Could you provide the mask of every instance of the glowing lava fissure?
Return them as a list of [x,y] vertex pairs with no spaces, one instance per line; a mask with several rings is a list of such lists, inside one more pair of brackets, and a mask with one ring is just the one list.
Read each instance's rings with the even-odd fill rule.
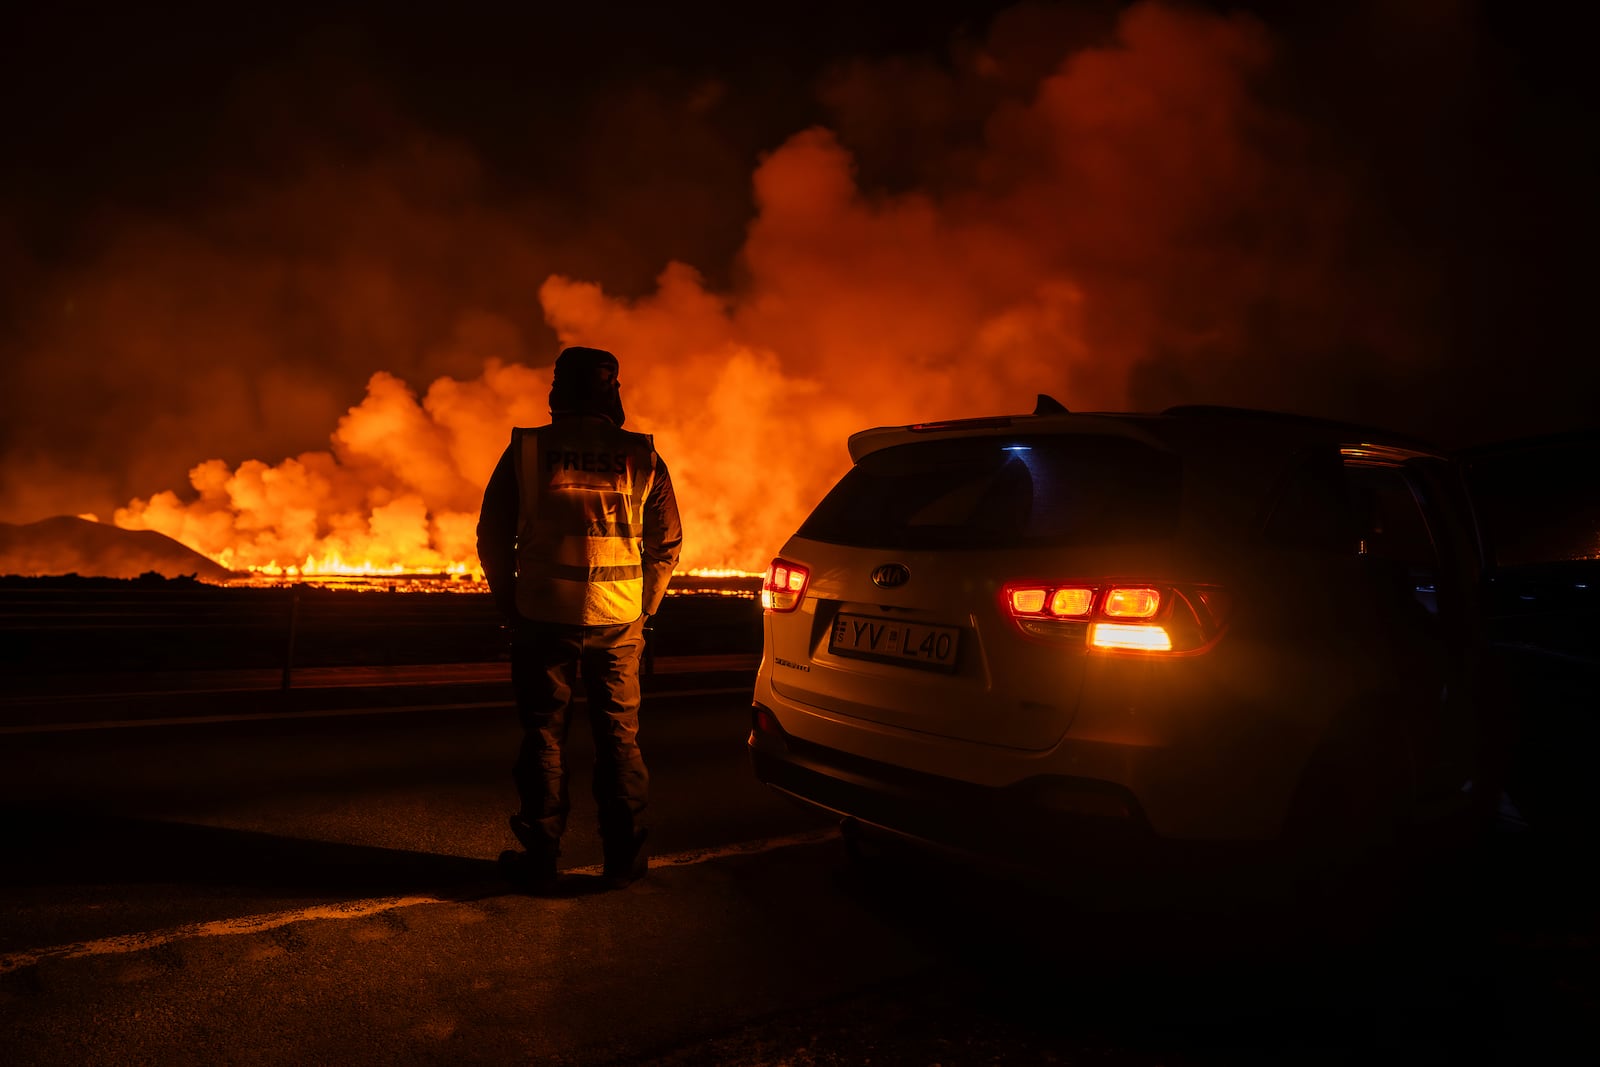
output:
[[[165,491],[116,509],[114,523],[126,529],[158,531],[231,570],[266,580],[427,575],[477,581],[483,574],[476,556],[476,527],[484,483],[515,427],[548,422],[549,370],[491,360],[480,377],[471,380],[437,379],[420,397],[392,374],[373,374],[365,397],[338,422],[328,451],[302,453],[274,465],[251,459],[234,466],[216,458],[190,469],[191,494]],[[834,464],[822,466],[798,453],[784,459],[795,472],[779,477],[752,472],[740,455],[760,446],[759,408],[740,409],[755,357],[733,351],[710,378],[724,407],[710,411],[648,387],[649,375],[663,371],[638,364],[646,398],[630,409],[628,425],[651,433],[672,474],[689,537],[680,574],[702,577],[756,575],[820,491],[849,464],[836,434]],[[762,499],[767,488],[787,486],[785,500]]]
[[[271,572],[264,570],[238,572],[228,579],[202,579],[205,583],[237,588],[283,588],[289,586],[306,586],[364,592],[448,593],[488,594],[481,574],[466,573],[392,572],[325,573],[299,570]],[[668,596],[721,596],[754,599],[758,596],[762,573],[713,568],[675,574]]]

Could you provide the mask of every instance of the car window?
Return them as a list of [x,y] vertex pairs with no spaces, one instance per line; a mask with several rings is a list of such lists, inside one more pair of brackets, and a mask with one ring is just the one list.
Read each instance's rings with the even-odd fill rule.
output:
[[1434,569],[1439,561],[1433,539],[1409,480],[1403,472],[1395,468],[1350,466],[1345,469],[1345,478],[1358,539],[1357,553],[1375,558],[1393,561],[1414,568]]
[[1384,566],[1372,572],[1433,615],[1439,611],[1439,551],[1418,494],[1418,487],[1403,470],[1393,467],[1343,463],[1331,454],[1306,457],[1293,467],[1281,486],[1263,530],[1267,542],[1290,549],[1367,559]]
[[1600,436],[1591,435],[1564,440],[1515,443],[1473,456],[1468,463],[1468,482],[1491,561],[1501,567],[1600,558]]
[[1268,542],[1287,547],[1363,555],[1419,567],[1433,567],[1438,562],[1433,539],[1407,476],[1400,470],[1388,467],[1346,465],[1330,455],[1310,458],[1295,465],[1280,488],[1263,532]]
[[1003,548],[1155,539],[1170,536],[1177,524],[1181,480],[1179,459],[1171,454],[1129,439],[1099,435],[1021,435],[951,438],[893,446],[864,456],[820,503],[798,532],[803,537],[826,542],[885,548]]

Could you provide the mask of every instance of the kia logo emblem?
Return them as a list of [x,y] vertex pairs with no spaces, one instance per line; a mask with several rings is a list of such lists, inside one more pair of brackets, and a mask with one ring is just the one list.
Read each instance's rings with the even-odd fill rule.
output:
[[879,566],[872,573],[871,579],[874,584],[883,588],[891,588],[900,586],[906,583],[910,577],[910,572],[905,566],[897,563],[892,563]]

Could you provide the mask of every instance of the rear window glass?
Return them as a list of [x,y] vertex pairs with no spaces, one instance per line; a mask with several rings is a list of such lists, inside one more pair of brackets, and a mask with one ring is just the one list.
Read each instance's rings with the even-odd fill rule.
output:
[[1177,524],[1181,469],[1176,456],[1127,439],[1100,435],[1004,436],[967,437],[916,442],[883,449],[865,456],[820,503],[799,531],[799,536],[819,541],[868,547],[912,549],[982,549],[1100,543],[1155,539],[1170,536]]

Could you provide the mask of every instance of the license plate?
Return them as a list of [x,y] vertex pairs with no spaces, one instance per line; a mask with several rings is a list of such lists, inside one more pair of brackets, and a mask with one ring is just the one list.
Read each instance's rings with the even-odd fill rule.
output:
[[956,628],[845,614],[840,614],[835,620],[830,637],[829,651],[834,654],[939,670],[955,670],[960,631]]

